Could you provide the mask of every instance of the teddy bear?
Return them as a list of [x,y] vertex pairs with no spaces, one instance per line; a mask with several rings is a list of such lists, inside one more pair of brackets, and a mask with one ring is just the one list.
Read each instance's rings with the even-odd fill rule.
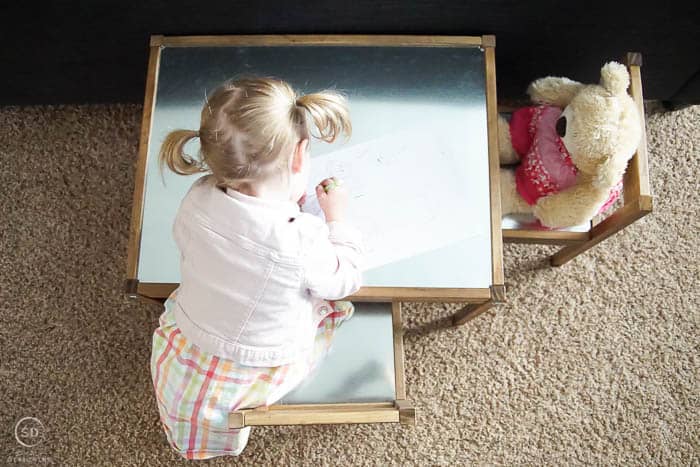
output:
[[[625,66],[616,62],[608,62],[601,68],[600,84],[587,85],[562,77],[544,77],[531,83],[527,91],[535,106],[517,109],[508,120],[499,115],[498,127],[502,210],[503,214],[516,213],[533,214],[545,228],[564,228],[585,223],[611,206],[621,193],[623,174],[641,139],[641,124],[635,101],[627,94],[630,78]],[[515,168],[502,166],[516,163]]]

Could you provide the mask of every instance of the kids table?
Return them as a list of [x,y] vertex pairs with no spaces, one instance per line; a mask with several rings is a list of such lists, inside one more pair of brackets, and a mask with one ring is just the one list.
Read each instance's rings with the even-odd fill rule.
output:
[[[377,263],[363,274],[365,286],[349,299],[356,301],[458,301],[468,305],[452,318],[459,325],[505,299],[502,260],[501,220],[498,173],[495,36],[469,37],[425,36],[228,36],[152,37],[128,251],[127,293],[134,297],[164,299],[179,283],[178,253],[171,234],[172,221],[181,200],[197,176],[184,177],[159,171],[157,157],[161,141],[169,131],[179,128],[197,129],[206,94],[227,79],[245,75],[279,77],[302,93],[331,88],[344,92],[349,99],[353,128],[352,139],[331,144],[311,142],[312,164],[334,159],[337,172],[356,170],[361,156],[372,164],[397,163],[388,179],[372,180],[371,173],[359,177],[359,182],[382,183],[390,188],[410,186],[414,189],[406,202],[389,196],[377,199],[370,206],[389,215],[415,211],[415,224],[402,224],[384,237],[368,232],[381,250],[370,256]],[[402,147],[393,149],[392,141],[402,141]],[[185,149],[192,155],[198,150],[193,146]]]

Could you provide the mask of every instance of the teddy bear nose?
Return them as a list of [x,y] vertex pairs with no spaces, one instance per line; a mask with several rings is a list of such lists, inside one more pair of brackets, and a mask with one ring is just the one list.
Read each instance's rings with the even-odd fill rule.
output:
[[562,138],[565,136],[566,132],[566,117],[562,116],[557,120],[556,125],[556,131],[559,137]]

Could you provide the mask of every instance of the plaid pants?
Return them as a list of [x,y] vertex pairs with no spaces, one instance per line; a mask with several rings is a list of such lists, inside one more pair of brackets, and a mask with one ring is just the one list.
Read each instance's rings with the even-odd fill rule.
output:
[[316,366],[325,356],[330,348],[335,331],[342,322],[352,316],[355,307],[349,302],[321,302],[318,306],[327,306],[330,311],[319,324],[312,353],[302,361],[274,367],[257,367],[241,365],[233,361],[205,353],[185,338],[175,322],[172,310],[177,294],[176,290],[165,303],[165,310],[159,318],[159,327],[154,331],[151,363],[151,373],[161,421],[169,443],[176,452],[188,459],[204,459],[224,455],[239,455],[247,444],[251,428],[228,429],[228,414],[234,410],[270,405],[279,400],[296,387]]

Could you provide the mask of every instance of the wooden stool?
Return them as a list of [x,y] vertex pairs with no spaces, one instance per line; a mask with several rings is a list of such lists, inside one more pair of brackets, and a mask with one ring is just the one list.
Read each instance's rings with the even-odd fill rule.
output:
[[628,164],[623,183],[624,204],[597,224],[590,223],[565,229],[548,230],[540,226],[533,216],[509,215],[502,218],[503,241],[513,243],[556,244],[567,245],[549,258],[552,266],[560,266],[621,230],[652,211],[653,199],[651,193],[649,180],[645,122],[640,68],[642,64],[642,54],[629,52],[624,60],[630,74],[630,93],[636,104],[640,115],[642,130],[642,137],[637,151]]
[[406,398],[403,356],[403,333],[400,302],[369,303],[357,302],[352,319],[342,323],[335,336],[329,353],[307,380],[273,406],[233,411],[229,416],[229,428],[260,425],[332,424],[354,423],[390,423],[415,424],[415,409]]

